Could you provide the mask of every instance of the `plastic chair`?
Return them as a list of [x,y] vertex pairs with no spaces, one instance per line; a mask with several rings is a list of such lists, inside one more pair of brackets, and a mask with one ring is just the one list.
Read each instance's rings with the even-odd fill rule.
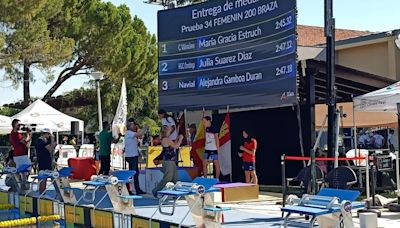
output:
[[351,186],[357,183],[357,176],[355,172],[350,168],[346,166],[342,166],[335,168],[328,173],[325,179],[325,183],[327,183],[329,187],[329,188],[342,189],[350,189]]
[[[287,195],[291,193],[298,195],[301,195],[305,193],[309,193],[311,182],[311,168],[312,167],[309,166],[302,168],[298,174],[295,178],[286,178],[286,185],[285,194]],[[320,167],[316,166],[316,175],[317,183],[322,184],[324,179],[324,174]],[[297,189],[297,191],[289,191],[289,189]]]

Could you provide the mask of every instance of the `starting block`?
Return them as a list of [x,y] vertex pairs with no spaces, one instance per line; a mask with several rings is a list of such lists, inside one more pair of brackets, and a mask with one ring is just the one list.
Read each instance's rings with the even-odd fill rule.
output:
[[[51,181],[50,185],[46,185],[45,190],[39,195],[38,200],[38,204],[40,203],[40,199],[44,196],[51,186],[55,186],[54,187],[56,194],[55,200],[66,203],[75,203],[76,199],[73,190],[70,185],[69,178],[72,174],[71,173],[74,168],[64,167],[58,171],[48,170],[43,170],[39,171],[38,175],[30,176],[34,179],[31,185],[30,191],[26,192],[25,196],[25,200],[30,192],[33,192],[33,184],[35,180],[39,191],[39,186],[42,181],[46,182],[49,178]],[[27,206],[27,204],[24,205]]]
[[281,211],[287,213],[284,220],[284,227],[286,228],[289,222],[289,219],[292,214],[298,214],[311,216],[312,218],[308,227],[313,228],[316,220],[321,228],[328,227],[341,227],[342,223],[346,228],[354,228],[354,224],[352,218],[351,210],[365,207],[365,203],[353,201],[360,195],[360,191],[324,188],[316,195],[309,195],[305,194],[301,199],[293,199],[288,206],[281,208]]
[[11,167],[6,167],[2,170],[0,172],[0,177],[3,175],[10,175],[10,179],[9,180],[6,184],[16,191],[17,192],[23,194],[27,188],[26,186],[30,187],[29,186],[29,182],[24,178],[22,176],[30,172],[31,166],[32,165],[25,164],[23,166],[22,164],[19,168]]
[[39,171],[38,175],[34,176],[30,176],[35,180],[36,180],[38,185],[41,181],[46,181],[49,179],[51,180],[51,184],[47,186],[43,193],[40,194],[39,199],[43,197],[51,186],[53,185],[55,189],[56,193],[56,199],[61,202],[68,203],[75,203],[76,199],[73,190],[75,189],[71,188],[69,181],[69,177],[73,174],[72,173],[73,168],[69,167],[65,167],[63,168],[62,168],[58,171],[47,170],[43,170]]
[[[105,188],[107,192],[94,206],[93,213],[104,200],[108,195],[110,199],[113,206],[113,210],[119,213],[136,215],[133,204],[133,200],[142,198],[141,196],[129,195],[128,188],[127,190],[126,184],[132,182],[132,179],[136,171],[124,170],[114,171],[110,176],[104,175],[93,175],[90,181],[83,182],[83,185],[85,185],[82,196],[78,200],[74,205],[74,213],[76,213],[76,207],[82,200],[88,203],[94,203],[96,196],[96,192],[101,188]],[[95,219],[93,219],[92,224],[95,224]]]
[[[174,215],[176,204],[179,199],[184,198],[187,202],[189,207],[188,211],[179,223],[179,227],[180,227],[190,212],[197,227],[221,227],[221,223],[223,223],[223,212],[231,209],[229,208],[214,207],[214,193],[220,191],[220,189],[213,187],[219,180],[198,177],[192,182],[187,182],[167,183],[164,189],[158,192],[161,197],[159,201],[158,209],[154,212],[150,219],[150,224],[157,211],[161,214],[170,216]],[[164,211],[165,207],[172,207],[171,212]]]

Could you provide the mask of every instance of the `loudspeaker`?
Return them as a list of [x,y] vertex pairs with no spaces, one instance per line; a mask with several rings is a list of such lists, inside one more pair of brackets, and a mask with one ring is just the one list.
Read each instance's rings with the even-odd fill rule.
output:
[[79,135],[79,122],[77,121],[71,121],[71,135]]

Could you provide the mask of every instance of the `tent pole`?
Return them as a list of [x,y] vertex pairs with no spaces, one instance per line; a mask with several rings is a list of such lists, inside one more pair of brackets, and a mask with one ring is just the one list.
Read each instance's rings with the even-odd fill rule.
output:
[[[337,140],[337,136],[335,136],[335,125],[336,103],[336,99],[335,76],[335,20],[333,17],[333,0],[325,0],[325,25],[326,47],[326,61],[327,83],[327,90],[326,103],[328,107],[328,157],[334,158],[335,154],[334,153],[335,147],[335,140]],[[328,162],[328,172],[333,168],[333,162]]]
[[56,131],[56,143],[59,144],[59,133],[57,128]]
[[[355,112],[353,96],[352,94],[352,101],[353,117],[353,138],[354,148],[355,156],[358,157],[360,156],[360,151],[357,152],[358,147],[357,142],[357,128],[355,118],[355,114],[356,116]],[[356,160],[356,165],[360,166],[360,161],[358,160]]]
[[340,125],[341,115],[337,110],[336,113],[336,126],[335,149],[335,155],[334,168],[337,168],[339,164],[338,165],[339,149],[339,142],[338,137],[340,133]]
[[82,135],[81,133],[82,139],[81,144],[84,144],[84,123],[82,120]]
[[[294,106],[295,110],[296,108],[297,119],[298,123],[300,144],[301,156],[303,157],[305,156],[303,140],[302,129],[301,116],[300,109],[300,105],[298,101],[295,108]],[[303,161],[303,167],[306,167],[306,163],[307,162]]]
[[396,203],[400,204],[400,179],[399,168],[400,170],[399,164],[399,160],[400,142],[400,103],[397,103],[397,107],[398,123],[398,147],[396,155],[396,176],[397,190],[397,194],[398,202]]

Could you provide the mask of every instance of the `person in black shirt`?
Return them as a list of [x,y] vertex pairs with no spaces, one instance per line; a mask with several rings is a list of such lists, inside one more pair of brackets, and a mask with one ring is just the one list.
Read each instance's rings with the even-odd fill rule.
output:
[[154,197],[157,198],[158,191],[162,190],[168,182],[176,183],[177,179],[177,168],[176,164],[177,156],[176,149],[178,149],[183,140],[183,136],[179,134],[177,141],[173,142],[170,138],[171,133],[173,132],[173,128],[168,126],[163,126],[161,132],[162,138],[161,142],[162,148],[162,153],[163,159],[162,166],[163,178],[158,184],[152,191]]
[[[52,153],[56,145],[52,142],[54,141],[50,129],[46,128],[41,131],[41,135],[38,139],[35,147],[37,156],[38,165],[38,169],[39,171],[44,170],[52,170],[52,164],[51,151]],[[42,193],[46,188],[46,180],[44,180],[40,182],[39,188],[39,192]]]

